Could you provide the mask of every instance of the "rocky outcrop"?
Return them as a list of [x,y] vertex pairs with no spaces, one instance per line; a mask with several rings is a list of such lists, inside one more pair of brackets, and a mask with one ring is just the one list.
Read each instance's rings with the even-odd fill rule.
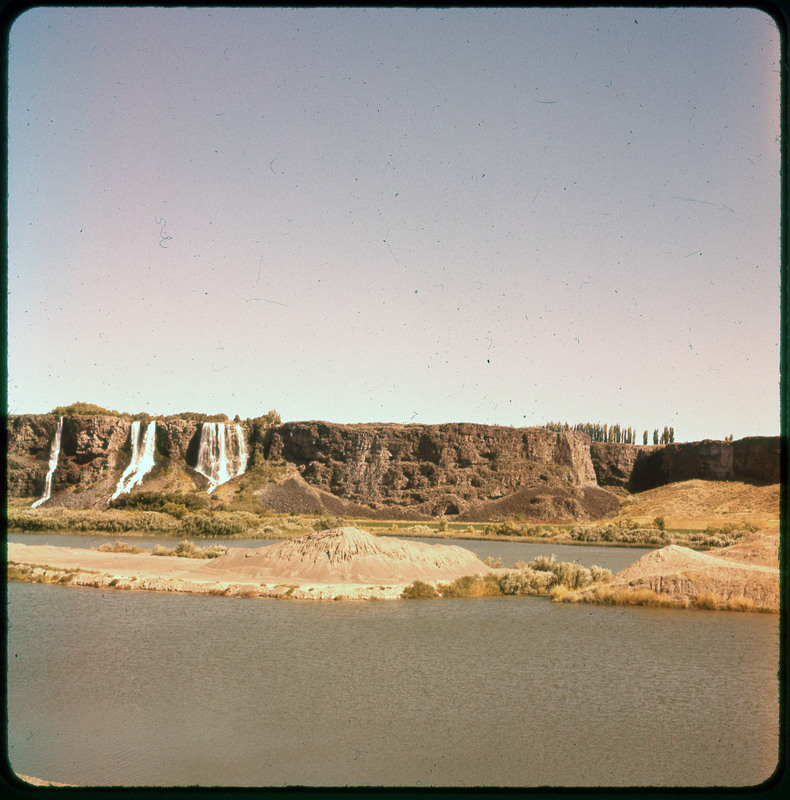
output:
[[780,483],[780,437],[748,437],[734,442],[714,440],[649,446],[593,442],[589,447],[598,485],[624,487],[633,492],[640,492],[670,483],[692,480],[735,481],[764,485]]
[[695,479],[719,481],[740,481],[757,484],[772,484],[780,482],[780,437],[749,437],[733,442],[706,440],[698,442],[667,445],[643,452],[637,456],[628,486],[631,491],[640,492],[666,484]]
[[662,446],[638,445],[615,443],[592,442],[590,446],[591,458],[596,476],[597,483],[601,486],[612,486],[629,487],[637,459],[642,458]]
[[[419,425],[372,424],[342,425],[315,421],[287,423],[272,429],[266,456],[295,464],[304,480],[313,487],[353,503],[363,503],[379,510],[385,508],[407,508],[420,515],[463,515],[474,505],[511,496],[526,486],[536,487],[536,494],[551,487],[575,487],[595,484],[595,474],[590,457],[588,436],[579,432],[556,433],[540,428],[511,428],[469,424]],[[531,513],[528,504],[518,510],[522,513]]]

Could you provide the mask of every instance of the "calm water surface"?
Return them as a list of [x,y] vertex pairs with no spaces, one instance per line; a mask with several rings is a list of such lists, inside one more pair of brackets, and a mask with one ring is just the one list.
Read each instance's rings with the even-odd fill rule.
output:
[[99,785],[504,785],[749,785],[768,779],[776,764],[778,748],[778,620],[777,615],[564,605],[540,598],[324,603],[117,592],[12,582],[8,587],[8,680],[9,760],[15,771],[62,782]]

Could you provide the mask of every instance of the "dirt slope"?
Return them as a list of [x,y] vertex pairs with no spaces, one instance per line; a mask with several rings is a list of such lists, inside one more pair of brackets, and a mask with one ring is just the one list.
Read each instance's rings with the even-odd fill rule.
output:
[[716,527],[729,523],[743,524],[750,522],[761,528],[779,525],[779,484],[760,486],[740,482],[720,481],[689,480],[659,487],[624,498],[617,518],[629,518],[639,522],[649,522],[659,515],[664,517],[667,527],[678,528],[704,529],[709,525]]

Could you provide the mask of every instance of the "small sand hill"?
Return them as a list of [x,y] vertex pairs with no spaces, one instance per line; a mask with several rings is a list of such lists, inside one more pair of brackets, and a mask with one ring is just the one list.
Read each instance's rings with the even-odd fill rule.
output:
[[710,593],[725,602],[733,598],[746,597],[760,607],[779,610],[778,531],[762,531],[737,544],[717,551],[699,552],[680,546],[672,545],[648,553],[614,576],[610,585],[611,589],[624,588],[636,589],[645,588],[680,599],[691,600]]
[[376,536],[355,527],[343,527],[314,533],[258,549],[233,549],[225,555],[213,560],[206,568],[246,575],[255,580],[308,581],[324,583],[407,583],[417,580],[454,579],[465,575],[486,573],[491,570],[473,553],[459,546],[435,545]]

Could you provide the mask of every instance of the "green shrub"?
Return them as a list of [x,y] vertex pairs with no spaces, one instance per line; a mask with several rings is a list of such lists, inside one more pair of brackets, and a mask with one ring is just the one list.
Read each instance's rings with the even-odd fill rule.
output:
[[81,402],[77,402],[66,406],[55,407],[50,413],[59,416],[88,415],[98,415],[120,417],[119,411],[109,410],[100,406],[89,403]]
[[483,576],[475,575],[461,577],[448,584],[439,584],[437,588],[443,598],[464,598],[490,596],[497,596],[502,594],[498,578],[490,573]]
[[591,579],[593,583],[608,582],[612,579],[612,571],[595,565],[590,566]]
[[137,553],[145,553],[144,549],[118,541],[113,544],[106,544],[99,546],[98,550],[103,552],[124,553],[136,554]]
[[438,595],[434,587],[431,585],[419,580],[415,580],[412,584],[406,587],[400,596],[405,599],[429,599],[437,597]]
[[544,556],[538,556],[528,563],[528,567],[533,570],[546,572],[549,571],[553,571],[553,568],[556,562],[556,557],[553,553],[550,557]]
[[527,567],[509,571],[499,579],[500,588],[502,593],[508,595],[540,595],[546,593],[549,585],[553,579],[553,574],[537,572]]
[[122,494],[110,503],[110,508],[127,509],[136,509],[154,511],[161,511],[175,516],[180,514],[181,518],[188,510],[195,511],[208,507],[208,498],[202,494],[167,493],[157,492],[140,492],[132,494]]

